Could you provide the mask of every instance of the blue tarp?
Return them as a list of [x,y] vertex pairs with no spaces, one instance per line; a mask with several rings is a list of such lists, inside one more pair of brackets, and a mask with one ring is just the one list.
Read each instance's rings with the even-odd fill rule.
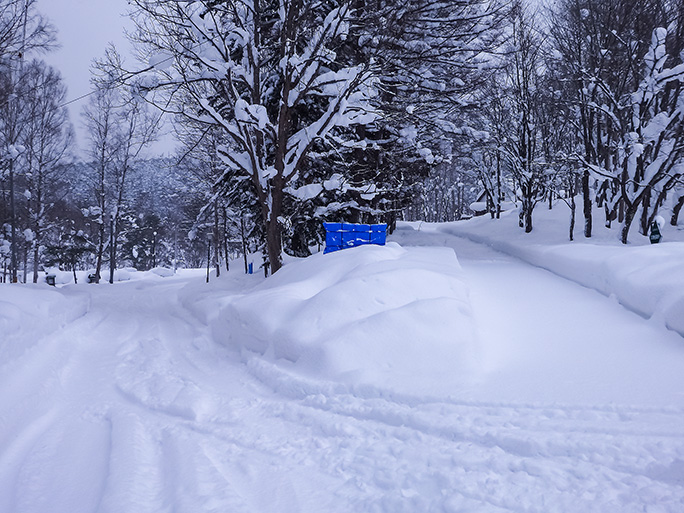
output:
[[385,245],[386,237],[387,224],[375,224],[371,225],[367,224],[337,223],[323,223],[326,230],[326,247],[324,253],[327,253],[351,247],[367,244],[372,244]]

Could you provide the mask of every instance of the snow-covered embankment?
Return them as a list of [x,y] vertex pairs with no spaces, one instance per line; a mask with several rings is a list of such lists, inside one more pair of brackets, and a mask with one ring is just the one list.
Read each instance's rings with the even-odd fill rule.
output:
[[[464,237],[515,257],[582,285],[596,290],[607,296],[614,296],[622,305],[639,314],[660,323],[684,336],[684,242],[673,240],[675,233],[668,233],[669,239],[659,244],[644,244],[640,235],[634,235],[636,242],[626,246],[619,243],[614,234],[602,227],[597,228],[596,236],[586,242],[578,238],[575,242],[556,240],[563,232],[557,229],[562,225],[557,221],[547,226],[543,217],[535,233],[525,234],[513,225],[516,218],[512,212],[499,220],[479,218],[464,222],[449,223],[438,225],[425,225],[419,228]],[[411,229],[413,225],[405,224],[401,228]],[[545,212],[546,217],[558,214]]]
[[327,255],[317,254],[305,260],[291,263],[251,292],[230,303],[224,310],[218,322],[223,328],[214,331],[226,334],[222,341],[232,347],[263,355],[277,363],[282,370],[308,377],[392,390],[401,394],[444,394],[468,382],[478,366],[478,352],[470,304],[462,270],[453,251],[447,248],[403,248],[393,242],[384,247],[366,246]]

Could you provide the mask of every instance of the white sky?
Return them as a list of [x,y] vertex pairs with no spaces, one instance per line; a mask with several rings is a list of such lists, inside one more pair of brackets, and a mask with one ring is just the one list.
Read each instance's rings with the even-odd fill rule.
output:
[[[60,71],[68,88],[67,100],[72,100],[90,92],[90,67],[94,59],[102,57],[108,43],[114,43],[129,65],[134,66],[134,59],[130,55],[131,47],[125,36],[125,29],[132,30],[132,23],[125,15],[129,7],[126,0],[38,0],[38,10],[51,21],[58,31],[58,42],[62,47],[44,56],[45,60]],[[72,123],[75,127],[79,154],[83,153],[87,138],[79,113],[88,99],[77,102],[69,106]],[[154,149],[154,153],[171,152],[172,142],[159,143]]]

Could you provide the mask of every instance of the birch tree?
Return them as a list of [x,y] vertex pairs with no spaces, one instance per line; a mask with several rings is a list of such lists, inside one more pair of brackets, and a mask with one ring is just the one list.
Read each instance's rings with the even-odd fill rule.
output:
[[36,0],[0,0],[0,170],[8,183],[9,192],[7,215],[2,221],[8,222],[10,229],[10,271],[12,283],[17,281],[18,252],[17,218],[15,194],[15,176],[23,149],[20,141],[22,129],[22,114],[26,106],[22,96],[22,88],[24,59],[29,53],[50,48],[54,41],[54,30],[40,15],[36,9]]
[[95,201],[88,213],[97,225],[96,280],[101,278],[102,265],[105,258],[105,249],[109,248],[109,282],[113,283],[119,239],[119,225],[126,197],[127,183],[133,164],[148,144],[154,140],[159,119],[149,113],[144,102],[136,95],[131,96],[123,86],[120,80],[107,71],[114,67],[120,67],[121,62],[115,50],[110,48],[107,53],[107,65],[101,64],[96,67],[93,82],[94,90],[89,103],[83,110],[83,116],[90,137],[89,153]]
[[73,133],[66,108],[59,106],[65,101],[66,89],[58,72],[41,61],[33,61],[26,68],[26,86],[27,118],[24,129],[23,141],[25,149],[26,180],[28,199],[28,216],[32,239],[31,243],[33,255],[33,282],[37,283],[44,237],[55,219],[51,209],[55,198],[54,194],[59,178],[57,174],[68,157],[73,141]]

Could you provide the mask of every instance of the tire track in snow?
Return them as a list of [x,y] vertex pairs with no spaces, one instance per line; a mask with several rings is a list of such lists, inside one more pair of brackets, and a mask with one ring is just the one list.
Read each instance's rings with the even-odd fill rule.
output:
[[[18,477],[14,470],[19,467],[44,433],[48,430],[57,417],[57,408],[53,408],[23,427],[21,432],[14,434],[9,441],[3,441],[0,456],[0,511],[17,511],[17,499],[16,492],[19,487],[17,481]],[[5,431],[4,425],[2,431]]]
[[[144,341],[159,332],[157,303],[150,303],[146,297],[135,298],[118,288],[93,290],[95,303],[85,316],[75,319],[63,328],[44,337],[4,370],[0,392],[0,456],[4,465],[0,470],[0,511],[43,513],[72,513],[102,511],[165,511],[174,506],[166,501],[169,491],[161,474],[165,460],[160,445],[160,424],[149,417],[149,407],[138,416],[130,402],[117,395],[112,378],[119,364],[121,347]],[[138,323],[138,314],[148,310],[150,322]],[[138,349],[138,356],[150,354]],[[50,406],[49,413],[40,414]]]
[[[58,440],[63,432],[74,431],[63,451],[77,447],[76,438],[84,434],[84,448],[73,452],[79,462],[70,462],[72,474],[86,475],[87,462],[102,462],[106,469],[92,470],[93,481],[87,485],[97,504],[92,511],[181,512],[351,511],[368,512],[531,512],[642,511],[647,504],[669,513],[684,511],[684,486],[678,481],[684,461],[684,413],[678,409],[624,405],[579,405],[398,396],[383,390],[309,380],[291,374],[264,359],[231,354],[209,343],[209,327],[193,325],[175,304],[174,288],[165,285],[134,298],[113,287],[111,300],[99,297],[95,310],[101,312],[69,327],[59,362],[53,366],[57,386],[43,391],[45,400],[55,399],[61,419],[44,419],[45,429],[58,428],[49,437],[39,424],[20,431],[24,442],[15,447],[6,478],[14,482],[34,476],[35,482],[23,481],[19,492],[59,497],[47,484],[59,474],[59,469],[37,473],[51,461],[64,460]],[[26,513],[44,513],[42,498],[24,496],[20,502]],[[36,441],[42,441],[47,447],[35,451]],[[63,417],[75,415],[73,423]]]
[[[382,511],[401,511],[399,503],[385,504],[386,495],[399,496],[406,493],[405,503],[412,505],[405,511],[422,511],[430,505],[420,501],[428,494],[447,511],[458,505],[488,504],[506,511],[548,511],[534,506],[549,500],[563,511],[603,510],[640,511],[650,496],[667,511],[678,512],[684,500],[684,489],[667,482],[677,479],[676,471],[684,458],[684,415],[670,409],[662,412],[671,428],[649,432],[648,411],[641,418],[629,407],[626,413],[616,407],[603,409],[574,407],[565,411],[556,405],[520,406],[513,404],[496,406],[458,401],[430,402],[425,404],[396,402],[390,397],[360,397],[352,392],[344,393],[339,385],[302,380],[256,357],[249,365],[253,373],[277,392],[285,390],[290,402],[285,406],[274,405],[272,415],[314,430],[312,437],[330,439],[324,457],[328,471],[348,472],[368,497],[369,504],[384,503]],[[425,483],[417,490],[408,485],[421,480],[446,483],[442,489],[427,492]],[[498,488],[520,490],[520,496],[514,502],[496,494]],[[401,460],[412,462],[409,468],[401,469]],[[455,498],[444,490],[457,490],[460,498]],[[489,495],[477,492],[490,487]],[[435,469],[451,469],[452,474]],[[530,503],[521,507],[524,498]]]
[[[537,488],[551,496],[573,486],[576,491],[586,489],[586,483],[593,481],[612,485],[608,488],[622,488],[625,494],[638,482],[640,496],[648,489],[658,490],[666,504],[667,492],[654,477],[653,471],[661,461],[668,461],[681,445],[684,435],[675,440],[640,436],[636,440],[625,434],[601,433],[604,421],[598,420],[593,433],[584,434],[579,430],[559,429],[555,432],[541,433],[534,428],[538,418],[530,410],[527,422],[533,429],[512,426],[500,412],[490,417],[475,408],[465,412],[461,406],[454,418],[435,423],[433,413],[429,412],[422,416],[420,410],[409,413],[399,411],[390,403],[381,408],[361,405],[361,411],[349,407],[349,398],[345,398],[342,410],[335,406],[325,406],[324,411],[338,416],[324,433],[341,432],[348,435],[350,422],[362,430],[357,439],[370,438],[376,447],[381,447],[385,440],[401,439],[400,447],[407,444],[426,447],[425,453],[444,451],[466,456],[466,465],[461,457],[454,456],[453,463],[472,479],[474,475],[498,472],[501,483],[508,482],[507,473],[523,473],[533,477],[525,485],[530,492]],[[326,423],[317,411],[309,414],[309,425],[319,425]],[[681,488],[671,499],[672,512],[676,510],[682,499]],[[493,503],[498,507],[515,509],[511,503],[501,501]],[[478,496],[471,490],[466,496],[471,499],[488,500],[485,496]],[[307,415],[300,412],[295,415],[300,422],[304,422]],[[671,479],[676,476],[665,469],[665,477]],[[420,469],[414,466],[411,472],[420,476]],[[586,503],[586,507],[592,508],[593,499]],[[674,469],[677,465],[676,460],[670,466]],[[445,411],[451,405],[442,405]],[[341,431],[338,426],[347,426]],[[679,458],[684,456],[679,449]]]

